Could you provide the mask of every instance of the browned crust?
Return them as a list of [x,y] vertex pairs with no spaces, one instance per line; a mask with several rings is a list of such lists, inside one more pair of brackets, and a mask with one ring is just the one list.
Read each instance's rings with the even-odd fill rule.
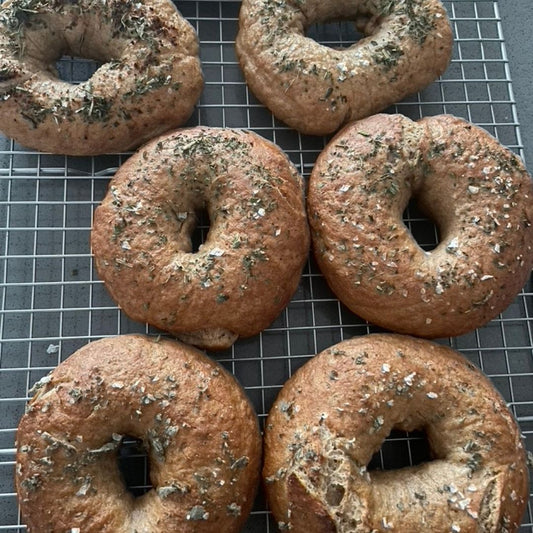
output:
[[[331,2],[320,0],[288,0],[280,2],[269,0],[243,0],[240,12],[236,51],[247,83],[255,95],[281,120],[303,133],[318,135],[332,133],[345,123],[371,115],[380,111],[428,85],[445,71],[450,61],[452,48],[452,31],[444,8],[438,0],[411,0],[404,2],[393,2],[389,0],[341,2]],[[358,28],[366,37],[346,50],[339,50],[323,46],[305,36],[306,29],[314,23],[340,19],[355,21]]]
[[[227,348],[239,337],[247,337],[257,334],[271,323],[288,303],[297,287],[308,254],[309,236],[304,201],[302,180],[295,168],[277,146],[250,132],[224,129],[198,127],[179,131],[152,141],[126,162],[111,181],[108,193],[95,213],[91,242],[99,275],[112,295],[127,315],[135,320],[144,321],[209,349]],[[206,241],[197,252],[192,254],[190,236],[195,223],[195,212],[206,207],[211,224]]]
[[[8,0],[0,7],[0,112],[2,132],[25,146],[49,152],[77,155],[90,155],[129,150],[165,131],[183,124],[190,117],[203,86],[196,32],[168,0],[143,0],[139,2],[118,0],[102,2],[87,0],[71,3],[60,0]],[[75,85],[60,80],[56,74],[55,63],[63,54],[85,57],[105,62],[88,81]]]
[[[528,498],[528,475],[525,450],[517,424],[502,398],[487,378],[457,352],[425,340],[389,334],[380,334],[356,338],[339,343],[310,360],[293,375],[283,388],[270,411],[265,432],[265,459],[263,473],[269,503],[276,519],[284,528],[297,533],[330,531],[330,520],[338,533],[401,532],[443,532],[514,531],[519,527]],[[393,428],[409,431],[424,428],[435,460],[415,466],[387,471],[366,471],[369,461]],[[305,512],[305,520],[295,514]]]
[[287,477],[287,497],[290,502],[291,508],[291,515],[287,527],[290,523],[290,529],[296,531],[305,531],[308,533],[336,533],[335,525],[324,503],[317,500],[308,491],[304,484],[303,484],[294,473]]
[[[16,483],[20,506],[29,532],[63,533],[78,528],[85,533],[129,533],[135,530],[153,532],[186,531],[211,532],[220,527],[219,531],[238,532],[244,523],[253,503],[260,467],[261,443],[256,416],[244,392],[228,372],[194,348],[164,339],[150,339],[137,334],[96,341],[80,349],[38,384],[35,396],[30,400],[17,432]],[[122,434],[142,438],[149,449],[151,479],[154,489],[135,500],[127,491],[118,470],[116,452]]]
[[[445,115],[426,118],[416,123],[400,115],[378,115],[351,124],[337,134],[318,158],[310,179],[308,209],[316,259],[331,288],[354,313],[376,324],[393,331],[431,338],[460,335],[485,324],[508,306],[525,284],[533,263],[533,184],[521,160],[485,131],[461,119]],[[402,221],[402,212],[412,196],[439,228],[440,244],[430,252],[422,251]]]

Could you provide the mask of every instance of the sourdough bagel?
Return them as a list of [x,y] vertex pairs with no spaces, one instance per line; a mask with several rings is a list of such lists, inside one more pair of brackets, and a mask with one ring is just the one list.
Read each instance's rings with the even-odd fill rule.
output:
[[[111,182],[108,193],[95,213],[91,240],[98,273],[113,297],[128,316],[170,332],[187,342],[210,349],[228,348],[237,338],[255,335],[268,326],[287,304],[296,289],[308,254],[309,240],[301,177],[279,148],[251,132],[199,127],[173,133],[154,140],[142,148],[121,167]],[[209,213],[210,227],[206,240],[196,252],[192,250],[191,235],[196,222],[196,214],[204,208]]]
[[[0,127],[3,132],[25,146],[55,153],[78,155],[89,155],[128,150],[165,131],[184,123],[192,112],[203,85],[196,35],[193,28],[176,10],[170,0],[107,0],[102,2],[91,0],[6,0],[0,7]],[[88,81],[75,85],[59,80],[54,63],[64,55],[80,56],[103,63]]]
[[[314,0],[243,0],[240,12],[236,49],[239,61],[248,85],[257,98],[269,108],[275,116],[300,132],[317,135],[332,133],[348,121],[362,118],[380,111],[428,85],[445,71],[450,60],[452,47],[452,33],[446,13],[439,0],[356,0],[349,2]],[[357,28],[365,37],[345,50],[328,48],[305,36],[306,30],[313,24],[333,20],[354,21]]]
[[[251,508],[258,480],[261,457],[261,441],[255,414],[243,391],[230,374],[196,349],[173,341],[129,335],[96,341],[80,349],[37,384],[37,390],[20,422],[17,433],[16,484],[20,506],[29,532],[54,532],[115,533],[188,531],[203,532],[239,532]],[[148,451],[152,490],[137,498],[127,491],[118,468],[117,450],[124,435],[142,439]]]
[[[301,367],[283,387],[268,416],[265,435],[265,462],[263,472],[269,503],[281,529],[299,533],[363,533],[391,531],[402,533],[432,532],[441,533],[514,532],[519,526],[528,499],[528,477],[525,451],[517,425],[500,395],[480,372],[457,352],[425,340],[389,334],[382,334],[356,338],[342,342],[321,353]],[[407,431],[425,430],[434,459],[418,465],[387,471],[368,471],[366,467],[389,433],[394,428]]]
[[[485,324],[508,306],[526,282],[533,263],[533,184],[520,159],[483,130],[461,119],[444,115],[426,118],[416,123],[400,115],[377,115],[349,125],[335,136],[318,158],[310,179],[308,210],[316,259],[331,288],[353,312],[375,324],[394,331],[430,338],[460,335]],[[411,198],[415,198],[418,206],[437,224],[440,235],[439,244],[429,252],[422,250],[402,221],[402,213]]]

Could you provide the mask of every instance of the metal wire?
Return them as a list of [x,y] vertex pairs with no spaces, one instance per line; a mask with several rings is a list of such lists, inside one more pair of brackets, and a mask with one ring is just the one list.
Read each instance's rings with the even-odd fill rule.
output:
[[[97,338],[134,332],[155,333],[154,329],[130,321],[118,309],[95,274],[88,244],[93,210],[103,198],[109,179],[129,154],[114,154],[93,158],[51,155],[28,150],[5,138],[0,138],[0,351],[0,531],[26,531],[18,512],[13,479],[16,428],[32,384],[80,347]],[[490,0],[456,0],[444,2],[453,24],[455,40],[453,61],[443,77],[428,88],[387,110],[416,118],[445,112],[461,116],[487,129],[503,143],[522,156],[520,132],[497,3]],[[309,261],[294,299],[270,328],[254,338],[240,341],[230,350],[212,356],[234,374],[244,386],[262,422],[285,380],[314,354],[343,339],[379,330],[350,313],[332,294],[313,262]],[[307,178],[326,139],[301,136],[276,120],[249,92],[243,80],[234,52],[239,2],[181,0],[177,6],[197,30],[206,85],[200,102],[189,124],[249,128],[278,144]],[[506,312],[482,328],[464,336],[439,341],[454,347],[479,366],[499,389],[519,421],[528,450],[533,450],[533,285],[531,279]],[[393,432],[373,461],[375,467],[388,468],[401,467],[426,458],[422,435]],[[311,27],[310,36],[330,46],[345,46],[357,38],[351,25],[338,23]],[[410,207],[404,220],[422,246],[431,247],[438,241],[434,225]],[[259,533],[278,530],[260,493],[245,531]],[[94,62],[63,58],[59,66],[62,77],[75,83],[87,79],[97,66]],[[533,533],[533,500],[532,495],[520,532]],[[134,490],[141,491],[150,486],[145,461],[142,480],[136,480]]]

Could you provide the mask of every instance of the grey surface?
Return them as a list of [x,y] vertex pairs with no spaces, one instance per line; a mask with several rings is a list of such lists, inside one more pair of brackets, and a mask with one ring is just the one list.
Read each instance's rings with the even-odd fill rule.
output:
[[[104,195],[110,177],[128,154],[81,158],[42,154],[23,148],[7,139],[0,138],[0,357],[0,532],[22,532],[12,480],[15,430],[32,384],[85,343],[103,336],[137,332],[159,333],[126,318],[115,305],[95,273],[88,245],[92,212]],[[527,59],[525,39],[529,32],[525,19],[532,6],[524,0],[502,0],[515,12],[505,15],[509,30],[503,29],[512,71],[517,77],[516,87],[510,83],[495,4],[489,0],[449,0],[445,3],[451,15],[455,33],[454,60],[441,80],[388,110],[415,118],[445,112],[456,114],[483,126],[518,153],[522,146],[516,119],[512,88],[516,97],[526,153],[530,154],[531,128],[527,106],[520,96],[527,86],[519,64]],[[347,337],[379,331],[345,309],[334,297],[312,261],[306,267],[299,287],[289,306],[267,331],[251,339],[238,341],[232,349],[212,356],[241,380],[263,423],[275,396],[290,375],[316,353]],[[189,124],[250,128],[279,145],[307,178],[325,139],[301,136],[272,118],[247,89],[235,59],[233,42],[239,3],[179,0],[179,7],[200,33],[202,65],[207,82],[198,107]],[[533,285],[531,281],[503,314],[479,330],[457,338],[438,341],[456,348],[488,375],[519,420],[529,450],[533,450]],[[420,436],[394,433],[373,461],[374,467],[390,468],[404,466],[419,455]],[[431,248],[436,242],[435,227],[414,210],[408,212],[405,221],[422,246]],[[246,528],[247,533],[263,533],[277,531],[260,494]],[[328,25],[315,30],[317,40],[339,45],[348,28]],[[64,61],[63,76],[75,82],[87,76],[87,63]],[[531,499],[520,533],[533,533]],[[150,484],[143,471],[136,485]]]
[[516,102],[524,150],[525,161],[530,173],[533,173],[533,2],[529,0],[499,0],[498,4],[500,12],[513,84],[513,89]]

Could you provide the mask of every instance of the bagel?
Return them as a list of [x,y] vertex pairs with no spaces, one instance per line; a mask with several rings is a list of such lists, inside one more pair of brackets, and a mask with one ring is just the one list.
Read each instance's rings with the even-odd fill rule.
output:
[[[197,350],[177,342],[134,335],[127,335],[94,342],[80,349],[37,384],[37,391],[29,403],[17,430],[16,485],[21,510],[29,532],[56,532],[113,533],[189,531],[202,532],[238,532],[250,511],[260,474],[261,442],[256,416],[242,389],[228,372]],[[137,498],[127,491],[118,468],[117,450],[124,435],[141,439],[148,450],[152,490]]]
[[[176,132],[152,141],[141,149],[121,167],[111,182],[108,193],[95,213],[91,240],[98,273],[113,298],[132,319],[146,322],[171,333],[186,342],[210,349],[229,348],[237,338],[255,335],[268,326],[288,303],[298,284],[309,250],[309,238],[301,177],[279,148],[251,132],[213,128],[198,127]],[[210,222],[209,232],[203,245],[196,251],[192,250],[191,235],[196,222],[196,213],[207,210]]]
[[[501,396],[475,366],[451,349],[425,340],[389,334],[355,338],[339,343],[310,360],[293,375],[282,389],[268,416],[265,434],[265,456],[263,473],[269,504],[282,529],[297,533],[358,533],[383,532],[415,533],[425,531],[436,533],[513,532],[518,528],[528,500],[528,476],[525,451],[518,427]],[[392,429],[408,431],[424,428],[434,458],[428,462],[395,470],[369,471],[366,467]]]
[[[520,159],[483,130],[461,119],[445,115],[426,118],[416,123],[400,115],[377,115],[349,125],[336,135],[319,156],[311,174],[308,199],[308,210],[316,259],[321,270],[333,291],[350,310],[374,324],[401,333],[430,338],[461,335],[485,324],[508,306],[527,281],[533,262],[533,184]],[[436,223],[440,236],[438,245],[428,253],[420,247],[402,221],[402,214],[411,198]]]
[[[6,0],[0,7],[0,127],[5,134],[25,146],[43,151],[74,155],[91,155],[128,150],[161,133],[182,124],[189,118],[200,95],[203,83],[195,31],[169,0],[107,0],[102,2],[91,0]],[[87,81],[76,85],[60,80],[54,64],[64,55],[83,57],[103,63]]]
[[[276,117],[301,133],[317,135],[332,133],[346,122],[368,116],[380,111],[428,85],[445,71],[450,61],[452,48],[452,32],[445,10],[439,0],[357,0],[349,2],[314,0],[243,0],[239,17],[239,29],[236,41],[236,51],[247,84],[258,99],[269,108]],[[357,28],[365,37],[347,49],[335,49],[324,46],[305,36],[306,30],[313,24],[332,20],[354,21]]]

